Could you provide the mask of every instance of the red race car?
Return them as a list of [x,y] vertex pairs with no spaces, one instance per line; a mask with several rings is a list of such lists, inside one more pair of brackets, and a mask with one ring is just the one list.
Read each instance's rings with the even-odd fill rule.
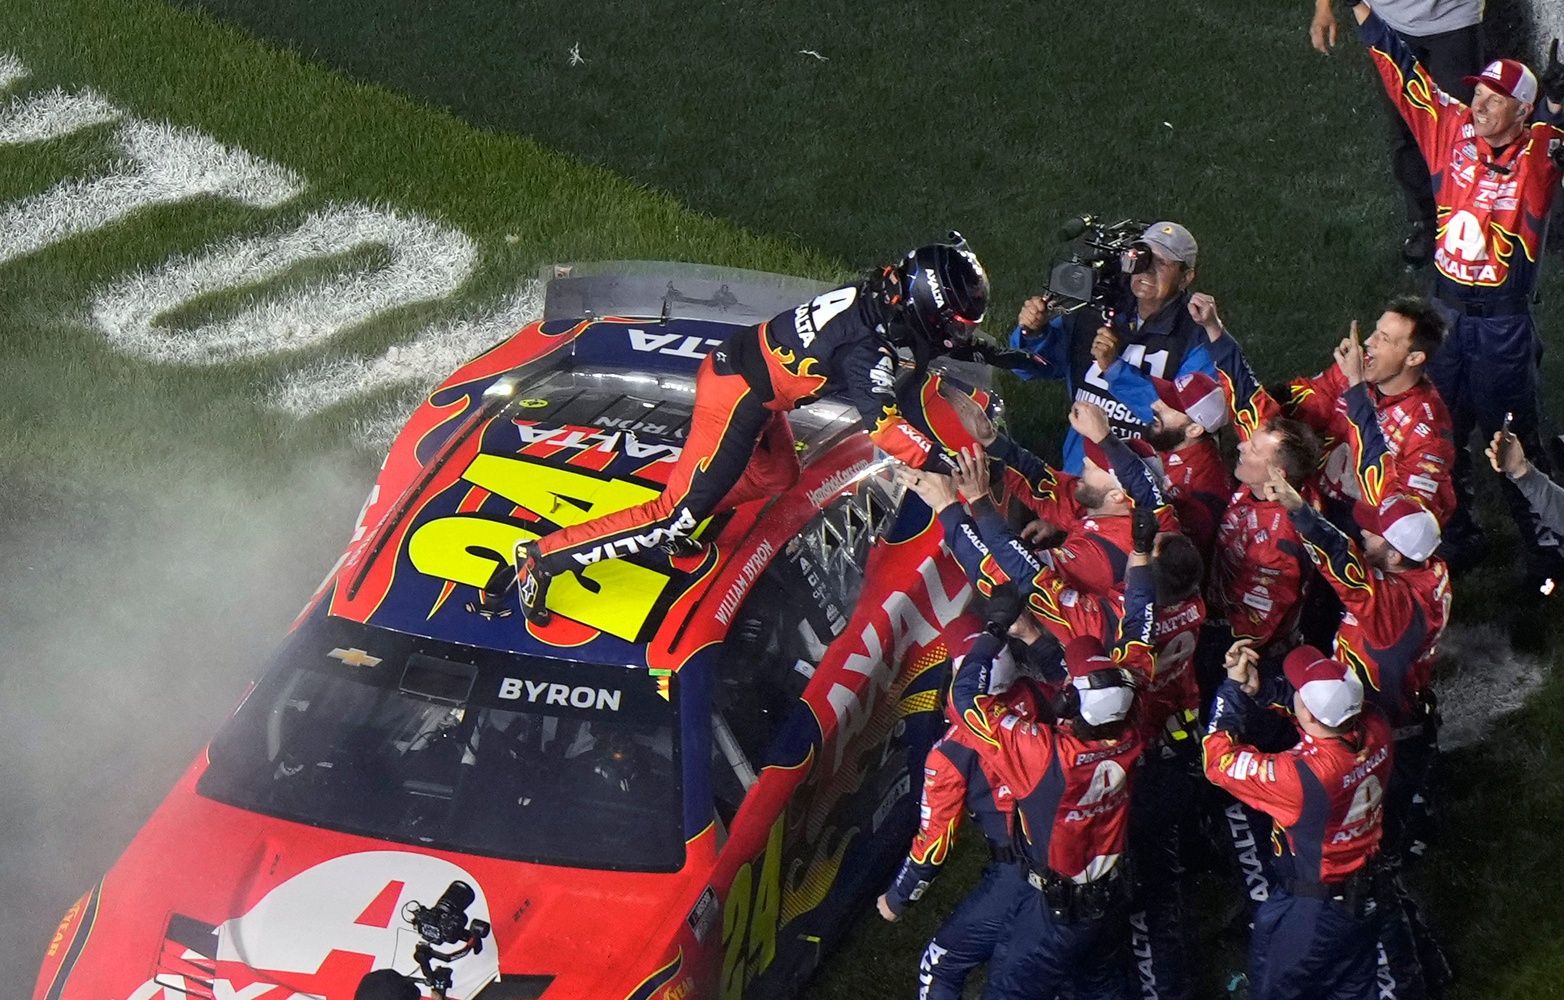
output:
[[[517,610],[512,555],[519,540],[648,498],[665,482],[691,413],[693,371],[728,333],[810,298],[818,287],[757,273],[640,265],[564,274],[549,284],[545,316],[455,372],[419,406],[393,445],[345,555],[295,622],[275,660],[111,869],[62,918],[38,977],[35,1000],[350,1000],[363,982],[416,982],[423,995],[496,1000],[674,1000],[792,995],[856,915],[883,889],[914,831],[924,752],[938,734],[950,660],[972,633],[968,588],[926,506],[899,490],[850,409],[827,398],[792,415],[803,477],[790,491],[715,517],[701,527],[702,551],[605,562],[554,582],[551,622],[533,627]],[[948,449],[972,442],[946,399],[955,392],[994,402],[948,371],[902,386],[903,412]]]

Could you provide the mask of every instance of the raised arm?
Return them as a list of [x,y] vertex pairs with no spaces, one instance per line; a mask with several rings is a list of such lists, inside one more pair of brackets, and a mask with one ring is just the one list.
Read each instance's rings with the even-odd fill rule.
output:
[[1444,167],[1442,143],[1446,124],[1464,112],[1465,105],[1439,89],[1429,73],[1399,36],[1375,14],[1367,3],[1359,3],[1354,8],[1360,37],[1369,48],[1372,62],[1392,103],[1409,127],[1426,162],[1440,169]]

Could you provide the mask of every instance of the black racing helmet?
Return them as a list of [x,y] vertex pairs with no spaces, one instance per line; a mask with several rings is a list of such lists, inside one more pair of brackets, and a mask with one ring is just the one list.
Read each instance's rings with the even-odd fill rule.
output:
[[989,284],[984,269],[959,232],[950,231],[947,242],[925,245],[910,251],[897,268],[902,293],[900,303],[903,322],[922,344],[913,345],[932,355],[943,354],[969,342],[985,313],[989,297]]

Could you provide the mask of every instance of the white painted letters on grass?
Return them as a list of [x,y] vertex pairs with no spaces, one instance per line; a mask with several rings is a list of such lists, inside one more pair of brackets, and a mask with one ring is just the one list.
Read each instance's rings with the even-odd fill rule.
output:
[[[153,362],[197,365],[223,363],[278,354],[316,344],[393,309],[415,303],[443,299],[458,289],[475,267],[477,250],[467,235],[418,217],[360,205],[347,205],[311,214],[295,230],[232,240],[198,256],[174,258],[153,271],[129,276],[97,296],[91,310],[96,328],[118,349]],[[387,247],[391,258],[388,266],[355,271],[311,284],[278,301],[262,301],[225,318],[186,329],[161,325],[160,318],[202,296],[251,286],[281,277],[300,264],[375,246]]]
[[204,195],[226,198],[257,207],[274,207],[296,196],[305,184],[296,174],[245,152],[227,147],[198,132],[133,119],[120,128],[115,138],[125,156],[103,177],[68,180],[43,193],[11,204],[0,211],[0,263],[102,228],[152,206],[182,201]]
[[304,418],[344,402],[377,393],[393,386],[408,385],[426,392],[467,361],[542,316],[542,283],[529,280],[497,309],[477,317],[432,325],[407,343],[395,345],[376,358],[343,358],[309,365],[284,374],[266,401],[275,408]]
[[120,120],[125,113],[89,88],[73,95],[56,89],[47,93],[26,98],[14,98],[0,109],[0,145],[12,145],[48,141],[92,126]]
[[29,75],[29,71],[16,55],[6,52],[0,52],[0,92],[7,90],[15,84]]

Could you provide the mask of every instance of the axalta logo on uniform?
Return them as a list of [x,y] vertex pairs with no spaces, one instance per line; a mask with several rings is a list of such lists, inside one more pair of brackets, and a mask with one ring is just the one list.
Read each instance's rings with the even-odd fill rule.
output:
[[649,550],[687,536],[694,530],[698,523],[693,513],[687,506],[680,509],[675,518],[665,526],[658,526],[647,532],[605,542],[585,551],[572,554],[572,558],[583,567],[593,565],[605,559],[615,559]]
[[622,691],[583,685],[573,686],[557,682],[538,681],[522,678],[507,677],[502,679],[497,697],[504,700],[525,700],[529,703],[605,711],[620,711]]

